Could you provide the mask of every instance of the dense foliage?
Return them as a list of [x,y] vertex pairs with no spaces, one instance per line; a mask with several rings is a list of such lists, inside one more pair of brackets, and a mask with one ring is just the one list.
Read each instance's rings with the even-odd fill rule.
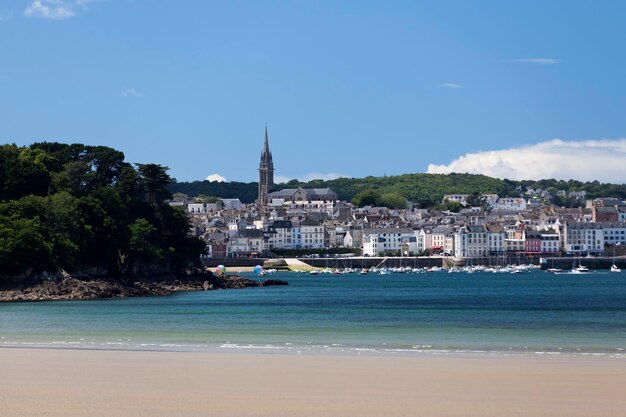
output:
[[258,183],[226,182],[208,181],[183,182],[174,182],[167,188],[173,193],[182,193],[192,197],[203,196],[208,196],[224,198],[238,198],[245,203],[252,203],[258,198]]
[[[422,207],[432,207],[440,204],[445,194],[496,194],[506,197],[519,197],[518,187],[548,190],[554,192],[558,190],[571,191],[587,191],[587,198],[612,197],[626,199],[626,185],[604,184],[597,182],[584,182],[572,180],[566,181],[550,179],[537,181],[522,181],[502,180],[482,175],[451,173],[453,174],[408,174],[396,176],[353,178],[340,178],[332,180],[317,180],[306,182],[292,180],[284,184],[279,184],[277,188],[321,188],[330,187],[337,193],[340,199],[350,201],[357,197],[356,205],[385,205],[391,207],[401,204],[401,197]],[[243,203],[252,203],[257,198],[257,183],[222,183],[203,181],[188,183],[175,183],[168,188],[173,192],[181,192],[193,197],[201,194],[229,198],[240,198]],[[557,203],[567,206],[574,203],[572,201],[557,199]]]
[[189,224],[185,213],[165,203],[171,196],[166,187],[171,183],[166,167],[154,164],[138,164],[134,166],[124,161],[123,153],[104,146],[88,146],[80,144],[37,143],[27,147],[4,145],[0,147],[0,275],[59,270],[73,271],[97,268],[112,275],[132,275],[145,264],[154,269],[177,271],[197,261],[205,246],[200,240],[188,236]]

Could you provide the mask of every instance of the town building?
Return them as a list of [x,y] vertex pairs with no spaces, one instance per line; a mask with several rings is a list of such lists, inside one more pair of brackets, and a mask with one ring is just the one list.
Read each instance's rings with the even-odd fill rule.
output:
[[585,222],[571,223],[573,222],[565,222],[563,230],[563,248],[566,254],[572,255],[604,254],[604,236],[603,225],[599,223]]

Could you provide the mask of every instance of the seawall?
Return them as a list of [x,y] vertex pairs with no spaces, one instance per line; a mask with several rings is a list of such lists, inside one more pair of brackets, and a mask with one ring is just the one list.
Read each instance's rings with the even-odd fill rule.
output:
[[[345,269],[343,268],[402,267],[422,268],[437,267],[449,268],[455,266],[475,265],[498,266],[525,264],[532,264],[539,265],[544,269],[552,268],[569,269],[580,264],[592,269],[609,269],[614,262],[619,268],[626,269],[626,257],[596,257],[592,258],[568,257],[558,257],[542,258],[535,256],[510,256],[506,257],[459,258],[449,257],[362,257],[340,258],[296,258],[302,262],[316,268]],[[202,260],[206,267],[214,267],[221,265],[228,267],[252,267],[256,265],[264,265],[268,261],[276,262],[281,258],[206,258]]]

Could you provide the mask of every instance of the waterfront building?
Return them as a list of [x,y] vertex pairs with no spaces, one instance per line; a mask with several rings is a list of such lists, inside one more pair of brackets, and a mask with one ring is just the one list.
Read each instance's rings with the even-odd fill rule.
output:
[[402,245],[405,244],[408,251],[408,255],[417,253],[417,240],[412,229],[404,228],[375,228],[371,229],[364,229],[363,234],[363,256],[400,256],[402,251]]
[[603,226],[603,230],[604,240],[606,244],[613,245],[619,244],[624,246],[626,243],[626,224],[620,223],[604,223]]
[[490,256],[499,256],[505,252],[505,242],[506,234],[501,224],[489,224],[486,226],[488,233],[488,248]]
[[573,222],[565,222],[563,230],[563,242],[564,250],[567,254],[572,255],[602,254],[604,251],[604,236],[603,225],[599,223],[585,222],[571,223]]
[[555,232],[531,230],[527,230],[525,233],[525,251],[527,254],[542,255],[556,255],[560,253],[560,242],[559,235]]
[[469,225],[460,228],[455,234],[455,256],[460,257],[484,257],[489,255],[489,249],[488,232],[484,225]]
[[301,237],[301,243],[303,248],[324,248],[324,226],[320,223],[310,218],[306,218],[300,223]]

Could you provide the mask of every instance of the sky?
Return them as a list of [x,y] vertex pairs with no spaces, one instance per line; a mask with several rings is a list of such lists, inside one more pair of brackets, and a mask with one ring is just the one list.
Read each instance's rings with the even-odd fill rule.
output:
[[26,145],[42,140],[110,146],[124,152],[129,162],[154,162],[170,167],[170,174],[180,181],[203,180],[256,181],[264,129],[267,124],[277,180],[394,175],[417,172],[472,172],[513,179],[554,178],[626,182],[626,25],[626,2],[620,1],[378,1],[327,1],[89,0],[0,0],[0,142]]

